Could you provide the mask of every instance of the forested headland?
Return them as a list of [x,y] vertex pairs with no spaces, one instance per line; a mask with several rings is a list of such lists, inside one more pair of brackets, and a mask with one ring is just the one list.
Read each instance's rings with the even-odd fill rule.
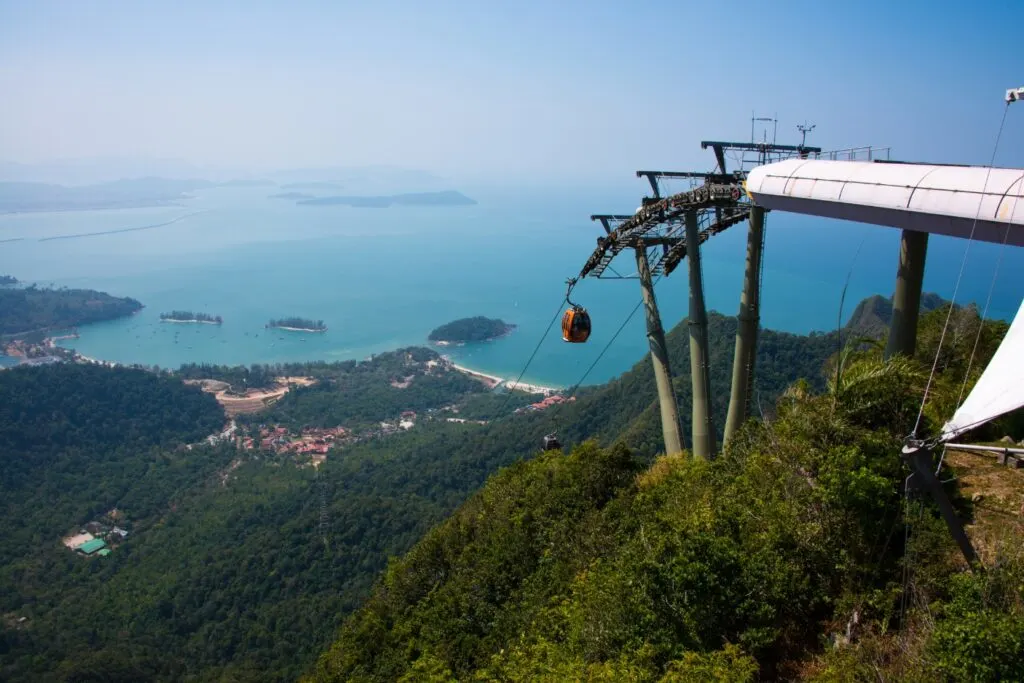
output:
[[0,289],[0,335],[65,328],[124,317],[139,311],[142,307],[140,301],[127,297],[115,297],[105,293],[86,289],[66,289],[41,288],[34,286]]
[[453,343],[457,344],[492,340],[506,335],[515,330],[516,326],[497,319],[488,318],[483,316],[477,316],[455,320],[434,329],[428,336],[429,341],[441,343]]

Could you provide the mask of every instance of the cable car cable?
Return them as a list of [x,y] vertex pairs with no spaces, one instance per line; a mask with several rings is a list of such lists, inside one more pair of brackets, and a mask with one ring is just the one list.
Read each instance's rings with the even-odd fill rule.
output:
[[[917,439],[917,434],[924,412],[925,407],[938,365],[940,354],[952,314],[957,295],[964,273],[966,264],[981,211],[983,202],[980,198],[978,206],[961,262],[949,307],[939,339],[936,351],[924,392],[917,417],[910,435],[910,439]],[[1008,100],[1004,109],[995,140],[990,161],[987,168],[982,190],[982,195],[986,191],[992,169],[999,147],[1006,120],[1010,102]]]
[[574,278],[568,281],[568,289],[564,299],[560,301],[555,313],[516,380],[512,385],[506,385],[508,392],[506,398],[494,416],[496,417],[503,413],[513,395],[514,390],[519,384],[537,354],[555,322],[561,317],[563,304],[568,300],[569,294],[575,285],[576,279]]
[[[573,398],[587,377],[600,361],[606,352],[629,323],[633,317],[643,305],[643,298],[636,305],[596,357],[580,378],[571,388],[565,400],[568,401]],[[554,437],[557,433],[557,429],[545,437],[545,451],[547,448],[547,438]],[[658,276],[652,284],[652,288],[660,281],[663,276]],[[553,410],[552,415],[552,422],[555,423],[556,417]]]

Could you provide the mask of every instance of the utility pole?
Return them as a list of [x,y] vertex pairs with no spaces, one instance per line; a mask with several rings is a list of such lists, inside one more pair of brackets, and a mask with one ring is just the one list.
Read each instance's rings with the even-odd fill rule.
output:
[[678,453],[683,450],[677,400],[672,383],[670,366],[664,332],[656,302],[646,246],[641,237],[635,247],[637,265],[646,319],[646,326],[659,400],[665,450],[666,455]]
[[707,326],[699,245],[698,216],[696,210],[688,210],[685,215],[686,243],[690,279],[689,320],[692,393],[692,444],[694,457],[701,459],[709,459],[715,456],[715,436],[710,407],[710,383],[708,371]]

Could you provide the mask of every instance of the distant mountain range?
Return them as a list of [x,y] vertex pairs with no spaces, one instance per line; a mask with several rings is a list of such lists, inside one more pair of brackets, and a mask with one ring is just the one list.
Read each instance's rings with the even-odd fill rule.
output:
[[[175,205],[188,198],[192,191],[217,187],[276,187],[293,192],[273,196],[282,199],[310,200],[314,203],[362,206],[471,204],[475,201],[453,191],[441,191],[443,179],[426,171],[383,166],[289,169],[255,175],[235,170],[203,168],[175,160],[135,161],[102,159],[38,164],[23,164],[0,161],[0,213],[130,208]],[[352,192],[351,196],[317,197],[297,192],[335,193],[344,187]],[[410,188],[425,191],[412,194],[389,194]]]
[[220,184],[236,186],[267,185],[311,185],[307,187],[287,187],[284,189],[304,189],[337,190],[343,186],[361,191],[386,192],[402,191],[412,188],[424,190],[438,190],[444,179],[428,171],[383,165],[349,166],[328,166],[251,171],[238,168],[203,166],[176,159],[89,158],[91,159],[61,160],[30,164],[0,160],[0,182],[28,182],[72,186],[103,184],[126,178],[160,177],[165,178],[197,178]]
[[172,180],[161,178],[141,178],[82,186],[68,186],[29,182],[0,182],[0,213],[51,211],[63,211],[173,205],[188,198],[188,193],[198,189],[213,187],[214,183],[204,179]]

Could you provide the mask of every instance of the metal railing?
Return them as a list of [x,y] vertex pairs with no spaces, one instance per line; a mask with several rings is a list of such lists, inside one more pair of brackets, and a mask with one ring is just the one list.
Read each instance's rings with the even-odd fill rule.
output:
[[856,161],[870,161],[879,160],[890,161],[891,147],[862,146],[844,149],[825,151],[811,155],[811,158],[818,159],[833,160]]

